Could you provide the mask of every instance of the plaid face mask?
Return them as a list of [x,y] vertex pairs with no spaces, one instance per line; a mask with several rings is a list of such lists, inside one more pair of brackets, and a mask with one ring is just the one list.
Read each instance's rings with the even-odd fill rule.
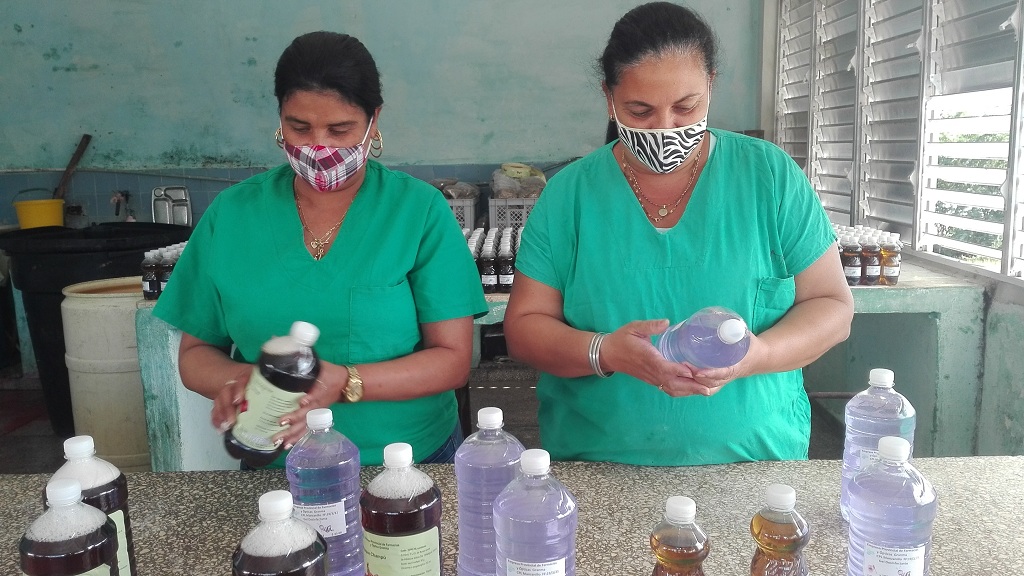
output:
[[357,146],[340,148],[319,145],[305,146],[293,146],[278,138],[278,143],[284,150],[290,164],[294,171],[315,189],[321,192],[328,192],[338,189],[364,166],[367,160],[367,155],[364,146],[370,131],[371,122],[361,142]]

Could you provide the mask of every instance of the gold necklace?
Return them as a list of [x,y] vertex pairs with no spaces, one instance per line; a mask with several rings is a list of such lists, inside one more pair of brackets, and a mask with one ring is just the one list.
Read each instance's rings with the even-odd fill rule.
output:
[[312,257],[318,261],[324,256],[331,240],[331,236],[339,229],[347,215],[347,208],[338,223],[331,227],[325,234],[318,238],[313,233],[307,225],[304,216],[299,196],[294,193],[298,213],[304,233],[308,233],[311,238],[309,244],[313,251]]
[[[626,161],[625,151],[623,147],[621,156],[622,166],[628,181],[636,196],[646,216],[656,224],[673,213],[690,190],[693,184],[702,153],[703,146],[699,145],[698,151],[690,177],[689,182],[670,209],[667,204],[658,204],[649,199],[642,191],[632,168]],[[652,216],[644,206],[644,201],[653,206],[658,206],[658,216]]]

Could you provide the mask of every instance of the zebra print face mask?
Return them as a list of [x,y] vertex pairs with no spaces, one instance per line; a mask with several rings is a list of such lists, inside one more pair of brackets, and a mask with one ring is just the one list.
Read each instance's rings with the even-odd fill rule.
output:
[[640,161],[654,172],[662,174],[669,173],[680,166],[698,146],[707,128],[707,114],[699,121],[688,126],[666,129],[641,129],[624,126],[618,119],[612,102],[612,109],[620,140],[632,153]]

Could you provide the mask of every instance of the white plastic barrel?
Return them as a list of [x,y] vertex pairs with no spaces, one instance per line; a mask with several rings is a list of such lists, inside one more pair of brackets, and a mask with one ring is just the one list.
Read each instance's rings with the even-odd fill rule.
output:
[[151,469],[135,323],[136,303],[143,298],[140,276],[82,282],[65,287],[61,309],[75,433],[93,436],[98,457],[110,462],[123,471],[147,471]]

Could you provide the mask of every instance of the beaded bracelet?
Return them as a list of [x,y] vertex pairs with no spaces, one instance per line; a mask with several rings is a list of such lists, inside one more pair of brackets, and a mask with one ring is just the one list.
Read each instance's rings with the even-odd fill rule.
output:
[[609,334],[599,332],[594,334],[589,347],[588,356],[591,368],[598,377],[605,378],[612,376],[613,372],[605,373],[600,366],[600,349],[604,339]]

